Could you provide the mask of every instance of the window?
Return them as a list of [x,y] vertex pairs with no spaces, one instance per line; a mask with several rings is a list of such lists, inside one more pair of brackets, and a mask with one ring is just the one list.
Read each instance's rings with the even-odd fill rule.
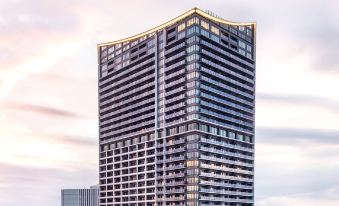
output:
[[229,39],[227,38],[229,38],[227,33],[221,32],[221,37],[227,40]]
[[200,101],[200,99],[196,97],[188,99],[187,100],[187,104],[198,104]]
[[185,29],[186,25],[187,24],[183,23],[179,25],[178,28],[178,32],[179,32]]
[[194,90],[189,90],[187,93],[188,96],[199,95],[200,93],[200,91],[196,89],[192,89]]
[[243,50],[239,48],[239,53],[244,56],[246,55],[246,52]]
[[122,50],[121,49],[116,51],[116,55],[117,55],[121,54]]
[[194,42],[198,42],[199,41],[199,37],[197,36],[191,36],[193,37],[188,38],[187,43],[190,44]]
[[160,43],[159,46],[159,48],[163,48],[164,47],[164,43]]
[[246,48],[246,44],[243,42],[239,40],[239,42],[238,43],[241,48],[245,49]]
[[116,148],[116,144],[114,143],[110,145],[110,149],[115,149]]
[[228,132],[229,138],[235,139],[235,133],[233,132]]
[[211,35],[211,39],[216,42],[220,42],[220,41],[219,37],[212,34]]
[[101,70],[104,71],[107,69],[107,65],[106,64],[102,66],[101,65]]
[[152,48],[148,50],[148,54],[150,54],[154,52],[155,52],[155,47],[152,47]]
[[[189,193],[191,194],[187,194],[187,199],[197,199],[198,198],[198,194],[196,193]],[[191,206],[191,205],[190,204],[190,206]]]
[[175,127],[168,129],[168,135],[172,135],[177,134],[177,128]]
[[234,27],[230,27],[230,32],[237,35],[238,33],[238,32]]
[[187,56],[186,60],[187,58],[187,62],[193,61],[194,60],[198,60],[199,59],[199,55],[197,54],[192,54],[189,56]]
[[181,133],[186,131],[186,125],[181,125],[183,126],[179,126],[178,129],[179,131],[177,132]]
[[246,33],[248,36],[252,36],[252,30],[249,28],[247,28]]
[[211,26],[211,31],[217,35],[219,35],[220,32],[219,29],[213,26]]
[[210,126],[210,133],[217,135],[218,133],[218,129],[215,127]]
[[201,33],[204,37],[205,36],[209,38],[209,32],[203,29],[201,29]]
[[108,53],[112,53],[114,51],[115,47],[113,46],[108,49]]
[[201,26],[206,29],[209,30],[209,24],[206,22],[201,20]]
[[138,40],[134,41],[131,43],[131,45],[132,47],[138,44]]
[[122,59],[121,56],[119,57],[116,59],[115,58],[115,62],[116,64],[120,63]]
[[124,51],[128,50],[130,47],[130,45],[128,45],[124,47],[123,50]]
[[237,139],[243,141],[244,141],[244,136],[241,134],[237,134]]
[[198,178],[196,177],[189,177],[188,179],[187,177],[187,182],[190,183],[198,183]]
[[190,120],[195,119],[199,119],[200,118],[199,114],[195,113],[193,114],[187,115],[187,119]]
[[199,50],[199,46],[197,45],[193,45],[187,48],[187,53],[192,53],[190,52],[198,51]]
[[132,143],[133,141],[133,144],[139,143],[139,139],[140,138],[137,137],[133,138]]
[[108,56],[108,60],[114,57],[114,53],[113,53]]
[[[189,125],[188,123],[188,128],[189,132],[190,130],[194,130],[198,129],[198,124],[196,123],[191,123]],[[187,138],[189,142],[189,135]],[[192,136],[191,134],[190,136]]]
[[251,139],[251,137],[249,136],[245,136],[244,138],[246,142],[252,142]]
[[196,143],[189,143],[191,144],[187,144],[187,149],[189,150],[198,149],[198,144]]
[[124,55],[123,53],[123,60],[127,60],[125,59],[129,58],[129,53],[125,53]]
[[248,52],[251,52],[252,51],[252,47],[250,45],[246,45],[248,46],[246,47]]
[[160,40],[158,41],[162,41],[163,39],[163,33],[159,33],[158,39]]
[[196,26],[194,26],[190,28],[187,30],[187,35],[189,35],[196,32],[197,34],[199,32],[199,28]]
[[243,26],[239,26],[239,30],[242,31],[246,30],[245,29],[245,27]]
[[153,39],[147,43],[147,46],[150,47],[153,45],[154,45],[155,39]]
[[126,61],[122,63],[122,67],[124,67],[128,65],[129,64],[129,60]]
[[187,70],[189,71],[194,70],[199,68],[199,63],[192,63],[188,65],[187,66]]
[[200,73],[196,71],[195,71],[193,72],[192,72],[188,74],[187,75],[187,79],[198,78],[199,78],[200,74],[199,76]]
[[193,112],[198,112],[199,110],[199,106],[191,106],[187,108],[187,111],[188,113]]
[[202,124],[200,126],[200,130],[206,132],[208,132],[208,125]]
[[227,134],[226,130],[220,129],[219,128],[219,132],[221,136],[226,137],[227,135]]
[[199,87],[200,83],[201,82],[196,81],[192,81],[187,83],[187,88],[195,87]]
[[115,45],[115,49],[117,49],[121,48],[122,44],[121,46],[121,43]]
[[185,31],[184,31],[178,34],[178,40],[184,38],[185,36]]
[[[190,158],[194,158],[199,157],[199,153],[197,152],[187,152],[187,157]],[[189,173],[188,172],[188,174],[189,174]],[[197,173],[196,172],[196,174],[197,174]]]
[[[199,140],[199,138],[200,136],[196,134],[192,134],[194,135],[188,135],[187,137],[187,141],[192,141]],[[198,123],[193,123],[196,124]]]
[[188,160],[187,163],[187,167],[194,167],[198,166],[199,163],[198,160]]
[[199,23],[199,19],[196,17],[191,18],[189,21],[188,19],[187,26],[188,27],[194,24],[198,24]]

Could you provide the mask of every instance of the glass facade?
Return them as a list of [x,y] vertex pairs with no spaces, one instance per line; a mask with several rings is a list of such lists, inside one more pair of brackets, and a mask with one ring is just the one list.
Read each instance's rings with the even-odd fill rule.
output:
[[99,205],[98,198],[98,188],[92,188],[91,186],[91,189],[63,189],[61,192],[61,206],[97,206]]
[[120,42],[99,45],[99,112],[100,134],[100,166],[99,170],[100,186],[99,205],[104,206],[162,206],[169,205],[188,206],[227,205],[242,206],[253,205],[254,173],[254,135],[255,79],[255,24],[237,24],[226,22],[195,9],[188,15],[184,15],[167,24],[137,38],[124,40]]

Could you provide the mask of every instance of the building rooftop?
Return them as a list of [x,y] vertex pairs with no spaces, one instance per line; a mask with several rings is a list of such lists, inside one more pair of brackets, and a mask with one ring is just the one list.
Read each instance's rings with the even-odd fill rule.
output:
[[206,18],[213,21],[225,24],[236,26],[256,26],[256,22],[234,22],[226,20],[223,19],[214,15],[209,12],[205,12],[196,7],[175,18],[169,21],[154,28],[139,34],[126,38],[115,41],[108,42],[104,43],[101,43],[97,45],[99,47],[113,45],[115,44],[133,40],[153,33],[157,31],[167,27],[193,14],[197,14]]

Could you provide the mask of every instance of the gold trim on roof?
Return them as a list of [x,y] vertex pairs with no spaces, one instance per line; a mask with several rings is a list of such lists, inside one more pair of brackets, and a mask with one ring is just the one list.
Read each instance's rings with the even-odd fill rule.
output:
[[213,16],[197,8],[193,8],[187,12],[161,25],[142,33],[123,39],[115,41],[97,44],[98,47],[111,45],[124,42],[133,40],[139,38],[157,31],[173,24],[195,13],[200,15],[206,18],[220,23],[236,26],[247,26],[254,25],[254,29],[255,28],[256,22],[233,22],[229,21],[216,17]]

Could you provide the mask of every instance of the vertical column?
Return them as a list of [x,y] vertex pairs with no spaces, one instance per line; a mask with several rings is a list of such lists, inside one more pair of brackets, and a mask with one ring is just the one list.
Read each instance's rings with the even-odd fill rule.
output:
[[[164,60],[165,56],[164,54],[165,50],[164,47],[165,41],[166,31],[164,28],[161,34],[156,33],[155,36],[156,47],[155,52],[155,79],[156,83],[155,90],[155,138],[156,145],[155,146],[157,153],[157,145],[158,139],[163,138],[161,134],[159,137],[159,132],[165,125],[165,97],[164,84],[165,86],[164,78],[165,74],[164,67]],[[156,173],[155,177],[156,184],[158,180],[157,169],[157,157],[155,157],[155,165]],[[156,185],[155,193],[156,199],[156,205],[158,205],[158,199],[157,190],[158,185]],[[163,145],[162,152],[163,150],[163,161],[166,155],[164,153],[165,149]],[[163,162],[162,166],[164,170],[165,163]],[[162,141],[164,146],[165,144],[165,140]],[[162,184],[164,184],[164,179],[162,179]]]
[[157,152],[158,134],[159,123],[158,120],[159,116],[158,105],[159,102],[158,97],[159,90],[158,73],[158,55],[159,57],[158,50],[158,44],[159,46],[158,39],[158,34],[156,31],[155,36],[155,78],[155,131],[154,129],[155,137],[155,179],[155,192],[154,190],[155,196],[155,205],[157,205],[158,199],[157,192],[158,194],[157,180],[158,182],[157,176],[158,178],[157,165]]
[[187,168],[187,206],[194,206],[198,205],[198,195],[199,189],[198,185],[199,181],[199,151],[198,153],[199,144],[196,137],[196,134],[194,134],[187,137],[187,160],[186,164]]
[[[164,177],[166,174],[166,170],[165,172],[166,166],[166,160],[165,162],[166,157],[165,152],[166,154],[166,130],[165,126],[166,122],[165,117],[165,83],[164,79],[165,75],[165,54],[166,34],[166,29],[163,29],[162,34],[162,43],[158,45],[162,45],[162,51],[161,55],[162,57],[160,71],[161,69],[162,77],[161,87],[162,93],[162,108],[163,110],[162,115],[162,119],[161,117],[162,122],[160,125],[160,126],[162,129],[163,145],[162,152],[163,150],[163,162],[162,167],[163,165],[162,172],[163,170],[162,188],[164,192],[165,190],[165,185],[166,181]],[[163,206],[166,205],[166,200],[165,202],[166,195],[167,194],[163,193],[162,204]]]

